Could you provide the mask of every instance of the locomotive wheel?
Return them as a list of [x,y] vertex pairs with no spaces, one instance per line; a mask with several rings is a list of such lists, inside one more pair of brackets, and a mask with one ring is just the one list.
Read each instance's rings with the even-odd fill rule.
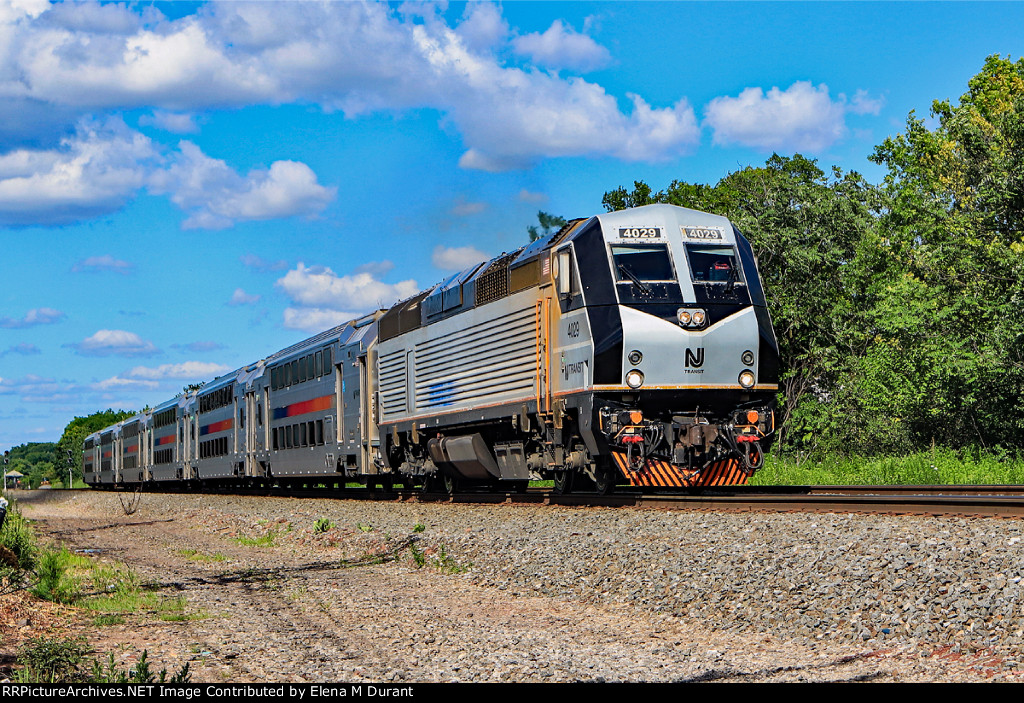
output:
[[445,492],[450,495],[457,493],[460,488],[460,482],[458,478],[447,473],[445,473],[443,479]]
[[572,490],[575,476],[573,472],[569,470],[562,470],[554,472],[554,492],[559,495],[569,494]]
[[617,477],[615,470],[609,467],[601,467],[596,472],[596,476],[594,482],[595,489],[598,495],[610,495],[614,490]]

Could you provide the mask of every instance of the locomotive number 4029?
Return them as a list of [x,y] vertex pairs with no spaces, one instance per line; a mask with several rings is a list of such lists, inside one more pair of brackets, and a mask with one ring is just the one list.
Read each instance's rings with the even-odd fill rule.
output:
[[627,228],[619,228],[619,237],[623,239],[658,239],[662,237],[661,228],[655,227],[631,227]]

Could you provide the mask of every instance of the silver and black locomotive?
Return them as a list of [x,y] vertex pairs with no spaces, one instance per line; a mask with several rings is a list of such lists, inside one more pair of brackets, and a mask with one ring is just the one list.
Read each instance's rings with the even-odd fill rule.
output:
[[761,465],[775,435],[774,399],[778,389],[778,349],[751,246],[727,218],[669,205],[653,205],[571,221],[551,236],[463,271],[405,301],[327,331],[93,435],[85,440],[85,481],[101,487],[151,482],[288,484],[298,482],[343,485],[348,481],[461,488],[500,485],[519,488],[532,479],[553,479],[557,490],[610,490],[617,485],[668,488],[744,483]]

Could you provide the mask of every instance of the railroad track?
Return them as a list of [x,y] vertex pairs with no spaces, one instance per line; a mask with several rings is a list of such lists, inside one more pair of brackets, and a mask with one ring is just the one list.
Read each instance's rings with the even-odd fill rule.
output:
[[686,494],[646,493],[624,490],[605,496],[583,492],[559,495],[548,489],[534,488],[522,493],[509,492],[425,493],[419,490],[350,488],[344,490],[316,488],[210,488],[206,492],[251,495],[265,495],[415,502],[444,502],[468,504],[537,504],[584,507],[622,507],[739,512],[816,512],[981,517],[1024,517],[1024,485],[980,486],[921,485],[917,486],[781,486],[765,487],[743,486],[696,490]]

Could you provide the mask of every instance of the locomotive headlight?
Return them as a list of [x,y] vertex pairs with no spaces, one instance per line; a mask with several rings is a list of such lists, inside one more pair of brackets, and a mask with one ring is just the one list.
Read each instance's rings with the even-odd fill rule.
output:
[[633,369],[626,374],[625,379],[628,386],[633,389],[637,389],[642,386],[644,379],[643,373],[639,370]]
[[690,311],[683,309],[679,309],[677,312],[677,318],[680,324],[684,325],[689,325],[691,321],[692,317]]
[[740,385],[746,388],[752,388],[755,382],[755,377],[754,373],[750,370],[745,370],[740,373],[738,378]]
[[692,321],[695,326],[701,326],[704,324],[706,317],[704,310],[697,310],[692,313]]
[[628,357],[627,357],[631,365],[638,365],[642,361],[643,357],[642,353],[638,350],[634,350],[629,352]]
[[754,354],[751,350],[747,350],[742,353],[741,358],[743,365],[749,366],[753,364],[754,360]]

